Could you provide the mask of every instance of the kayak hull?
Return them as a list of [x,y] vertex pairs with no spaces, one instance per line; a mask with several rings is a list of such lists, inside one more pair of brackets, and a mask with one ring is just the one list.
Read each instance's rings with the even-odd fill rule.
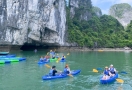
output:
[[0,59],[0,64],[4,64],[9,63],[22,61],[27,59],[25,58],[13,58],[11,59]]
[[0,60],[9,60],[16,59],[20,61],[25,60],[27,59],[23,57],[0,57]]
[[60,62],[66,62],[66,60],[64,59],[62,60],[61,58]]
[[[61,73],[63,74],[58,74],[55,76],[48,75],[42,76],[42,79],[45,80],[50,80],[55,79],[64,78],[68,77],[68,75]],[[82,71],[80,70],[72,70],[71,73],[72,75],[76,75],[80,73]]]
[[54,62],[58,60],[57,58],[54,59],[50,58],[50,62]]
[[12,54],[8,55],[0,55],[0,58],[5,58],[16,57],[16,55]]
[[49,60],[47,61],[39,61],[38,64],[42,64],[49,63],[51,61]]
[[118,73],[116,73],[113,77],[109,77],[111,78],[107,80],[102,80],[103,76],[101,77],[100,82],[102,84],[106,84],[113,83],[115,80],[116,82],[116,80],[118,77]]
[[5,55],[9,54],[9,52],[0,52],[0,55]]

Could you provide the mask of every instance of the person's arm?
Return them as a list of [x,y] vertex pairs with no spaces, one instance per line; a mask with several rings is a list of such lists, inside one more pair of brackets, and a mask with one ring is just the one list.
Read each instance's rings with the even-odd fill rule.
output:
[[115,68],[114,67],[114,71],[117,72]]

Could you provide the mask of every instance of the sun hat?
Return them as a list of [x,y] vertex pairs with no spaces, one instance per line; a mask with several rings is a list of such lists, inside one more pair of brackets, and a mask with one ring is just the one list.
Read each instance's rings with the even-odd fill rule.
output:
[[110,66],[114,67],[113,66],[112,63]]
[[109,68],[107,66],[104,68]]

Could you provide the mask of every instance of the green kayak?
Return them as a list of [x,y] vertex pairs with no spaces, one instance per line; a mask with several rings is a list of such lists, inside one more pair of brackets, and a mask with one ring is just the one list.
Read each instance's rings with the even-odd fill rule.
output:
[[58,60],[57,58],[52,59],[54,58],[50,58],[50,62],[54,62]]
[[13,59],[9,61],[13,62],[19,62],[19,60],[15,59]]

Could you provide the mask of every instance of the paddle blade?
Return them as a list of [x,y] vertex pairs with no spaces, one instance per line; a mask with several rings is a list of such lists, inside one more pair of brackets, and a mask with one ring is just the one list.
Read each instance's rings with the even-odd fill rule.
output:
[[120,83],[124,83],[125,82],[121,79],[116,79],[116,81]]
[[69,55],[69,53],[66,54]]
[[97,68],[97,70],[102,70],[102,68]]
[[68,76],[73,77],[73,75],[69,74],[68,75]]
[[126,74],[128,73],[124,71],[122,71],[119,73]]
[[93,72],[99,73],[98,72],[98,70],[94,69],[93,68]]
[[44,65],[48,68],[50,68],[52,67],[47,64]]

